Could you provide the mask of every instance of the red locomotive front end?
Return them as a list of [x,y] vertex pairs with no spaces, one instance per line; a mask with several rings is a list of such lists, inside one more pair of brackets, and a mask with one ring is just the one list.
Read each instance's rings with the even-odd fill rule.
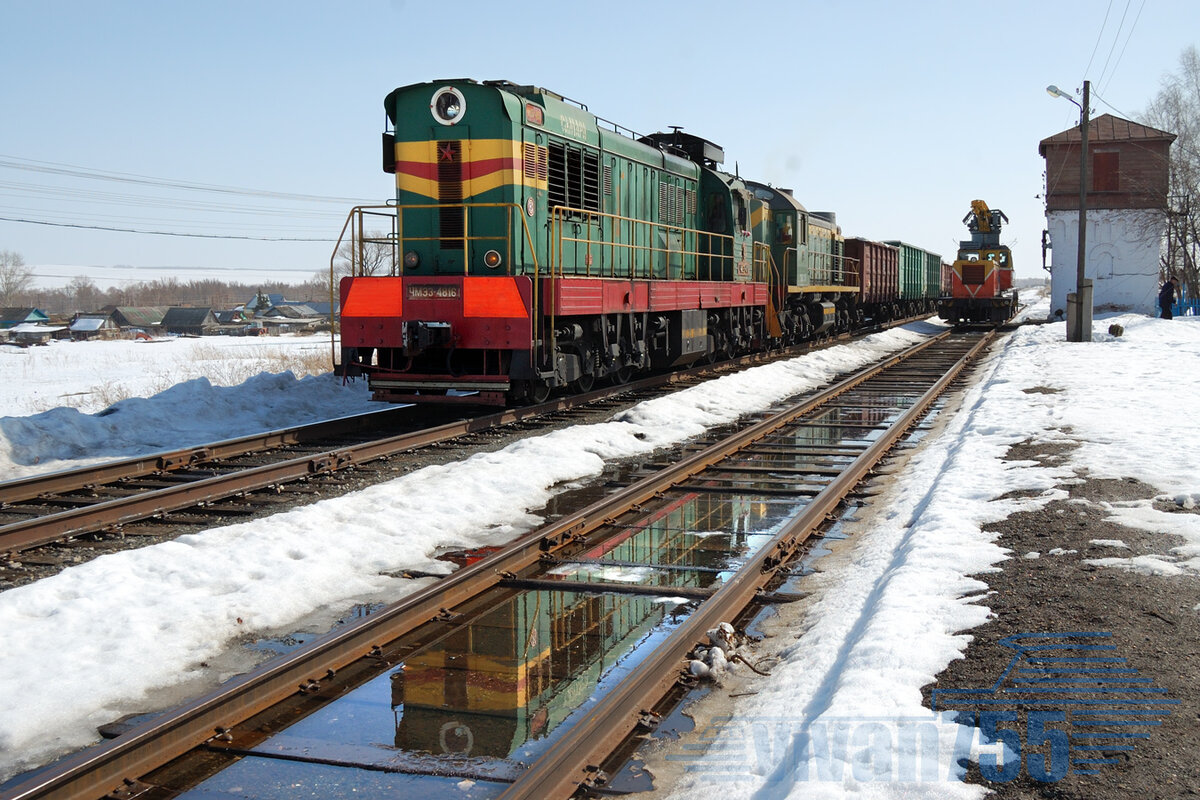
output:
[[533,284],[528,276],[483,276],[344,277],[340,283],[343,356],[345,365],[370,368],[373,399],[401,402],[418,398],[425,402],[453,398],[460,392],[480,392],[480,402],[502,404],[506,393],[512,390],[513,358],[531,358],[533,346]]

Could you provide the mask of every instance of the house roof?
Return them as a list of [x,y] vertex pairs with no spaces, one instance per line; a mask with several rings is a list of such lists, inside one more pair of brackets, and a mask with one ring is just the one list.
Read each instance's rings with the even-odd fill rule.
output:
[[258,301],[259,294],[257,294],[244,304],[246,309],[252,309],[258,311],[264,311],[268,308],[287,303],[282,293],[264,293],[268,303],[264,306],[259,306]]
[[8,329],[11,333],[22,334],[32,334],[43,333],[47,334],[59,331],[64,330],[66,326],[47,326],[34,323],[23,323]]
[[[1160,130],[1109,114],[1104,114],[1089,121],[1088,141],[1089,145],[1094,143],[1138,140],[1145,141],[1163,141],[1172,142],[1177,138],[1175,134]],[[1080,143],[1082,139],[1081,133],[1078,126],[1074,126],[1043,140],[1039,144],[1039,154],[1045,156],[1047,145],[1067,145]]]
[[101,316],[81,316],[76,318],[69,326],[70,330],[79,332],[92,331],[97,331],[101,329],[110,318],[106,315]]
[[330,316],[331,304],[329,301],[308,301],[304,304],[313,310],[318,314],[324,317]]
[[279,316],[291,319],[307,319],[318,318],[323,315],[306,304],[296,304],[284,304],[273,306],[270,310],[266,312],[266,316]]
[[48,316],[38,309],[31,307],[7,307],[5,308],[0,308],[0,321],[7,322],[24,322],[31,319],[44,321],[48,320]]
[[196,327],[215,323],[215,319],[212,315],[210,308],[172,307],[167,310],[161,323],[165,327]]
[[116,310],[127,324],[141,327],[158,325],[162,322],[166,309],[162,307],[147,306],[142,307],[120,306]]

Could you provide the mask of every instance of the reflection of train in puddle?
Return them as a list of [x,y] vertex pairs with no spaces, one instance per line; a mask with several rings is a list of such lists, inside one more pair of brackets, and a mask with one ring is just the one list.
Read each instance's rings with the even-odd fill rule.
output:
[[[679,604],[670,600],[673,587],[705,587],[717,584],[731,557],[745,551],[748,536],[773,524],[765,505],[690,493],[626,530],[625,534],[599,548],[578,554],[575,561],[554,571],[565,590],[496,591],[481,600],[474,619],[432,645],[412,655],[392,677],[392,703],[396,721],[395,746],[408,750],[499,758],[507,757],[527,741],[544,737],[589,698],[604,675],[657,626],[671,621]],[[570,591],[571,583],[622,580],[663,587],[663,596]]]
[[[476,601],[474,608],[460,609],[464,625],[408,658],[392,678],[396,746],[405,750],[478,757],[507,758],[528,742],[548,736],[556,726],[587,702],[604,676],[657,627],[672,620],[680,604],[670,599],[672,588],[717,586],[732,562],[760,543],[806,499],[794,495],[779,502],[779,492],[756,493],[753,482],[730,493],[686,492],[598,547],[580,553],[545,576],[563,581],[563,590],[498,590]],[[827,461],[829,451],[871,435],[871,427],[895,413],[865,398],[865,410],[833,406],[817,424],[801,426],[786,435],[765,439],[753,459],[768,469],[793,472]],[[661,597],[590,590],[581,584],[625,582],[662,587]]]

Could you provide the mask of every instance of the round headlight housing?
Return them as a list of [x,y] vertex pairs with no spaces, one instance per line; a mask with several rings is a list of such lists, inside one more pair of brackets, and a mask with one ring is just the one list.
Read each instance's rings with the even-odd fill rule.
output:
[[501,265],[502,261],[501,254],[495,250],[488,250],[484,256],[484,262],[485,266],[491,269],[496,269]]
[[447,126],[457,124],[462,118],[465,113],[466,105],[465,99],[460,91],[453,87],[445,87],[435,92],[430,104],[431,113],[437,122]]
[[420,265],[420,256],[416,251],[410,250],[404,254],[403,261],[405,268],[410,269],[414,269]]

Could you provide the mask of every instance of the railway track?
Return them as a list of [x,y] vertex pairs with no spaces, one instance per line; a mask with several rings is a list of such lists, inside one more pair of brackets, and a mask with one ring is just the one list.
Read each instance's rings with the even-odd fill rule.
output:
[[[186,521],[178,513],[188,510],[187,521],[197,524],[229,516],[242,517],[279,503],[274,495],[282,487],[324,478],[402,453],[533,419],[550,417],[624,397],[639,400],[728,371],[775,358],[794,356],[815,347],[809,344],[766,356],[758,354],[685,371],[649,377],[620,386],[611,386],[527,407],[491,413],[465,408],[396,408],[21,479],[0,483],[0,566],[35,548],[68,544],[84,536],[100,540],[142,535],[162,535],[163,528]],[[849,337],[839,337],[815,346],[828,346]],[[161,521],[158,526],[135,525],[144,521]],[[43,562],[51,565],[60,560],[53,554]]]
[[790,599],[770,592],[804,546],[906,432],[914,428],[990,337],[947,332],[718,439],[697,444],[678,461],[657,463],[637,481],[486,556],[465,553],[461,569],[396,603],[352,622],[173,711],[131,725],[114,739],[65,759],[6,789],[4,798],[168,797],[197,792],[249,791],[247,796],[283,796],[298,787],[314,795],[419,791],[424,795],[553,798],[603,788],[630,734],[653,726],[665,699],[686,689],[685,658],[718,623],[737,619],[753,606]]

